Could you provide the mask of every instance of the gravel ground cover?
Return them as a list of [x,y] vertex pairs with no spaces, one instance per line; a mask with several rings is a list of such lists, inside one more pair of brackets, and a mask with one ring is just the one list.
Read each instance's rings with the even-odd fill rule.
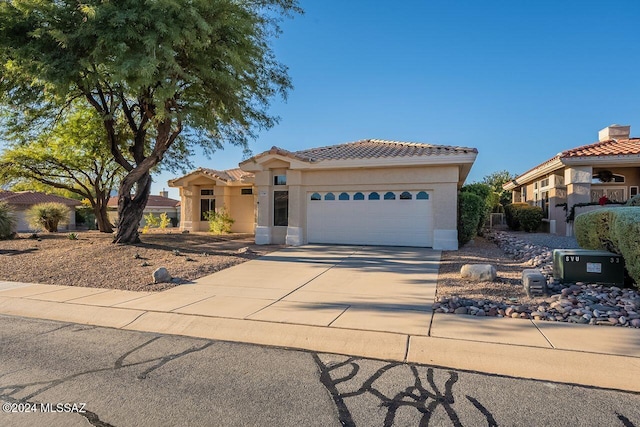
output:
[[[205,233],[155,232],[141,235],[142,243],[135,245],[117,245],[111,243],[112,235],[94,231],[76,232],[77,240],[71,240],[66,233],[43,233],[36,239],[21,234],[17,239],[0,241],[0,280],[141,291],[159,291],[215,272],[257,257],[281,247],[276,245],[254,245],[253,236],[245,234],[217,236]],[[165,267],[176,280],[172,283],[153,284],[152,272],[159,267]]]
[[[479,237],[471,244],[466,245],[457,251],[443,252],[434,310],[438,312],[482,316],[493,316],[507,318],[519,318],[610,326],[640,327],[640,295],[637,288],[624,288],[587,283],[560,283],[552,278],[552,250],[559,248],[578,248],[574,238],[536,233],[529,234],[498,231],[490,234],[485,238]],[[550,294],[544,297],[528,298],[521,283],[522,269],[539,268],[547,278]],[[460,278],[460,270],[463,264],[494,264],[499,275],[495,282],[471,282]]]

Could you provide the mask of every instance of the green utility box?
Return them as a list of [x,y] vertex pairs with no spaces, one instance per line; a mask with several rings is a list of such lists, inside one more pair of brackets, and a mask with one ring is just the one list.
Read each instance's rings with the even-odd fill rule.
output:
[[622,285],[624,282],[624,260],[622,256],[610,252],[593,250],[577,249],[557,249],[553,251],[553,273],[554,277],[564,283],[569,282],[586,282]]

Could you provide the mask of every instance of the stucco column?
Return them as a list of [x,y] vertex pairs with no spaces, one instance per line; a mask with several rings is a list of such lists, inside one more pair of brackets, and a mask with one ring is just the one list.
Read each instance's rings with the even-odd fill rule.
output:
[[256,210],[257,216],[255,234],[255,240],[256,244],[272,244],[272,218],[271,220],[272,204],[270,193],[271,189],[270,182],[271,175],[269,171],[263,171],[255,173],[255,186],[257,194],[257,206]]
[[[592,166],[575,166],[565,168],[565,182],[567,190],[567,208],[570,210],[572,206],[578,203],[587,203],[591,201],[591,195],[590,195],[592,176],[593,171]],[[573,231],[572,222],[566,226],[566,235],[569,236],[573,235]]]
[[458,250],[457,215],[457,176],[455,176],[456,182],[438,184],[434,185],[434,190],[429,193],[432,205],[433,217],[433,249],[442,250]]
[[193,207],[194,203],[193,199],[194,195],[194,191],[193,186],[180,187],[181,205],[181,218],[180,229],[183,230],[193,231]]

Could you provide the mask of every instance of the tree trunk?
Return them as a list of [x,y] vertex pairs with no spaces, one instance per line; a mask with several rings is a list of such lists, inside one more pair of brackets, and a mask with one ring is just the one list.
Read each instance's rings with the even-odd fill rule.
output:
[[[148,200],[151,186],[151,178],[149,172],[145,172],[138,181],[132,181],[129,175],[122,180],[119,190],[118,209],[118,218],[119,216],[117,231],[112,243],[131,244],[140,242],[138,229]],[[135,195],[131,198],[131,191],[135,184],[136,190]]]
[[97,227],[100,232],[107,233],[113,233],[113,227],[109,220],[107,208],[107,201],[99,197],[97,200],[96,206],[94,208],[94,212],[96,219],[97,223]]

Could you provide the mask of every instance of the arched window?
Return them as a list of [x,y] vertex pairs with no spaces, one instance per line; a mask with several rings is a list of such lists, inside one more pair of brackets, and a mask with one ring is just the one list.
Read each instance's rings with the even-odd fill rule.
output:
[[324,200],[333,200],[331,201],[335,200],[335,196],[332,192],[328,193],[324,196]]
[[602,170],[597,172],[592,175],[592,184],[611,183],[625,183],[625,176],[618,174],[613,173],[608,170]]
[[384,200],[395,200],[396,198],[396,197],[395,193],[391,192],[386,192],[384,196]]
[[369,194],[368,199],[371,200],[380,200],[380,196],[377,192],[373,192]]
[[350,197],[348,193],[344,192],[343,192],[339,195],[338,199],[341,200],[350,200]]
[[314,201],[321,200],[321,196],[320,194],[316,192],[311,195],[311,200]]
[[364,200],[365,198],[363,193],[359,192],[358,192],[354,194],[353,199],[354,200]]
[[405,191],[400,194],[400,200],[412,200],[412,194],[409,192]]
[[429,195],[426,192],[422,191],[417,193],[416,198],[418,200],[427,200],[429,199]]

